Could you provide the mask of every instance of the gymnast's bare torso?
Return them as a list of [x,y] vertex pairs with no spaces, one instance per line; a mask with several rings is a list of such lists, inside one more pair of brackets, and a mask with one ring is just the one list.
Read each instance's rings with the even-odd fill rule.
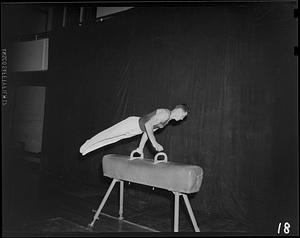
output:
[[170,120],[175,120],[177,121],[182,120],[186,117],[188,112],[186,104],[181,104],[176,106],[173,110],[165,109],[158,109],[142,117],[132,116],[127,118],[111,127],[104,130],[100,132],[85,142],[80,148],[80,152],[83,155],[102,147],[116,142],[120,140],[132,137],[137,135],[142,134],[139,146],[136,150],[138,153],[142,153],[145,145],[148,139],[149,139],[152,145],[156,151],[163,151],[163,146],[158,143],[154,135],[155,131],[167,125]]

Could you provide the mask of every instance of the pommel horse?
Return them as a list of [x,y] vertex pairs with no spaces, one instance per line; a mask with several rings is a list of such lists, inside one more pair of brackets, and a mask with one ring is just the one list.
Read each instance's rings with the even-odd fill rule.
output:
[[[144,158],[144,153],[140,154],[137,150],[133,150],[129,156],[110,154],[104,156],[102,162],[103,172],[104,176],[108,177],[113,179],[95,214],[92,222],[88,225],[91,229],[94,225],[95,221],[99,219],[99,215],[107,200],[116,182],[120,182],[119,218],[119,220],[123,220],[123,203],[124,181],[136,183],[164,189],[168,190],[174,193],[175,197],[174,216],[174,232],[178,232],[179,220],[179,197],[182,196],[186,206],[194,228],[195,232],[200,232],[198,225],[193,213],[187,194],[198,192],[202,183],[203,171],[201,167],[193,165],[188,165],[175,162],[171,162],[167,160],[167,156],[164,152],[160,152],[155,155],[154,160]],[[134,157],[134,153],[139,153],[140,157]],[[164,160],[158,160],[158,156],[163,156]]]

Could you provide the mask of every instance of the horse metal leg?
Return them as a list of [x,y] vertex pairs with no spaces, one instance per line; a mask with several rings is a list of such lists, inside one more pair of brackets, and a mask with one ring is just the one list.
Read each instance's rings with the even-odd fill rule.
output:
[[94,214],[94,218],[93,220],[89,225],[89,227],[93,227],[95,222],[95,221],[99,219],[99,215],[107,200],[115,184],[118,180],[117,179],[113,179],[113,180],[110,185],[110,186],[107,191],[103,199],[100,204],[98,209],[95,215]]
[[174,214],[174,232],[178,232],[179,222],[179,194],[178,192],[174,192],[175,198]]
[[124,189],[124,181],[120,181],[120,195],[119,210],[119,220],[123,220],[123,205]]
[[194,229],[196,232],[200,232],[200,230],[198,226],[192,210],[189,200],[186,194],[182,194],[183,197],[187,208],[189,214],[192,221],[192,222]]

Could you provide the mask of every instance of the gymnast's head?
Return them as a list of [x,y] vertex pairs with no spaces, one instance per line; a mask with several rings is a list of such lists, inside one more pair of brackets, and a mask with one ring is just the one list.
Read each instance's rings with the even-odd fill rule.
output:
[[171,112],[171,116],[170,114],[171,119],[173,119],[177,121],[183,120],[187,115],[188,113],[188,108],[186,104],[180,104],[176,106],[175,107]]

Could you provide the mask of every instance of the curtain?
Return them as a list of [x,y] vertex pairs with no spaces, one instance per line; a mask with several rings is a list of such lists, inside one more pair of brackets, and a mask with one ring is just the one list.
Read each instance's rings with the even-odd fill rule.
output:
[[[210,214],[219,214],[244,220],[253,219],[258,223],[267,221],[274,227],[275,214],[282,217],[295,215],[292,209],[271,210],[285,203],[294,202],[295,180],[296,142],[296,59],[292,52],[296,42],[296,22],[291,13],[294,5],[290,3],[257,3],[253,4],[221,4],[217,6],[135,8],[120,16],[87,26],[53,32],[50,38],[50,55],[48,79],[51,84],[47,90],[44,149],[46,159],[45,166],[59,174],[87,179],[93,169],[101,174],[101,156],[108,152],[128,154],[139,145],[139,136],[96,150],[83,159],[79,153],[79,147],[86,140],[102,130],[132,115],[140,116],[159,108],[171,108],[180,103],[185,103],[191,108],[187,119],[180,123],[172,123],[156,135],[157,140],[163,145],[170,161],[199,165],[204,169],[203,185],[198,193],[192,196],[191,202],[194,209]],[[154,151],[148,142],[146,150],[146,156],[154,156]],[[92,180],[100,180],[94,176]]]

